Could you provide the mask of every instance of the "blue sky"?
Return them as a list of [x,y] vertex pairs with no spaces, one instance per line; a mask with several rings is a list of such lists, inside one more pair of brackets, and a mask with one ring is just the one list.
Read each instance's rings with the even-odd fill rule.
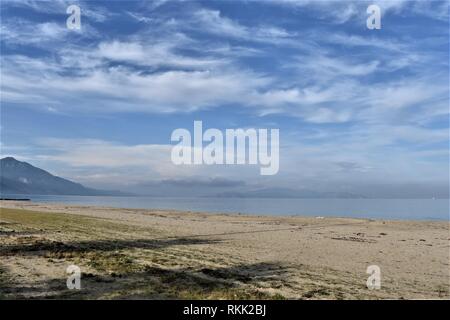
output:
[[[229,187],[244,186],[249,189],[272,187],[360,193],[371,196],[429,196],[448,193],[449,166],[449,40],[448,1],[310,1],[304,0],[240,1],[27,1],[1,1],[1,154],[13,156],[92,187],[138,191],[162,181],[188,181],[192,185]],[[280,172],[274,176],[259,176],[259,166],[174,166],[170,159],[170,135],[176,127],[192,130],[193,120],[202,120],[205,128],[280,128]],[[382,8],[382,30],[366,29],[367,6],[373,2]],[[66,29],[66,9],[72,3],[81,7],[81,31]]]

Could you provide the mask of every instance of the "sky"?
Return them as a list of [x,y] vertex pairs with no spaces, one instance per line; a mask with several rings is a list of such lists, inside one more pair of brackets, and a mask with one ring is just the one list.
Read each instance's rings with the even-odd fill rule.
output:
[[[158,190],[183,196],[191,193],[241,191],[265,189],[352,193],[372,197],[448,197],[449,171],[449,32],[448,1],[318,1],[296,0],[244,1],[61,1],[1,0],[1,156],[11,156],[90,187],[150,194]],[[205,129],[254,128],[280,129],[280,166],[277,175],[261,176],[258,165],[173,165],[170,156],[172,146],[171,133],[179,127],[192,131],[194,120],[201,120]],[[371,30],[366,27],[367,7],[376,3],[381,9],[381,30]],[[81,10],[81,30],[67,29],[67,6],[77,4]]]

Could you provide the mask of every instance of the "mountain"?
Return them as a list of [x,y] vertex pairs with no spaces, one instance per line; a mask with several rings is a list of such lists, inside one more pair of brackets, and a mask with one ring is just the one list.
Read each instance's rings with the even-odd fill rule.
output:
[[290,198],[294,199],[297,198],[310,199],[317,198],[325,198],[329,199],[334,198],[345,198],[349,199],[356,198],[365,198],[364,196],[357,194],[350,193],[346,192],[321,192],[310,190],[298,190],[286,188],[263,188],[261,189],[253,190],[237,192],[226,192],[218,194],[216,196],[225,198],[229,197],[242,198]]
[[46,171],[36,167],[26,162],[19,161],[12,157],[7,157],[0,160],[0,194],[29,194],[52,195],[126,195],[119,191],[109,191],[92,189],[66,179],[53,175]]

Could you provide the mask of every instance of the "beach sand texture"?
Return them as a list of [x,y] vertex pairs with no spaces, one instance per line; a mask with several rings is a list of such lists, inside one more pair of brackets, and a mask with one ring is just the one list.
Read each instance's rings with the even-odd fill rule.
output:
[[[125,299],[396,299],[450,299],[450,245],[449,221],[401,221],[337,218],[258,216],[112,208],[26,202],[0,201],[0,298]],[[82,273],[80,290],[68,290],[66,284],[66,267],[72,264],[79,266]],[[366,271],[369,265],[379,265],[381,272],[381,289],[369,290],[365,284],[369,275]]]

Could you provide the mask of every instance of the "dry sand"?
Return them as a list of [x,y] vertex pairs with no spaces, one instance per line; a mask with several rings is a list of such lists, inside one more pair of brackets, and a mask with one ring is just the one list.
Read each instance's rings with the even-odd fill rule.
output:
[[[450,277],[450,235],[448,222],[371,220],[367,219],[259,216],[109,208],[26,202],[0,201],[0,290],[0,298],[86,298],[90,299],[139,298],[161,299],[184,298],[212,299],[221,298],[321,299],[449,299]],[[82,290],[67,290],[65,268],[71,264],[77,264],[82,270]],[[381,270],[381,290],[369,290],[366,286],[367,277],[366,270],[369,265],[378,265]]]

